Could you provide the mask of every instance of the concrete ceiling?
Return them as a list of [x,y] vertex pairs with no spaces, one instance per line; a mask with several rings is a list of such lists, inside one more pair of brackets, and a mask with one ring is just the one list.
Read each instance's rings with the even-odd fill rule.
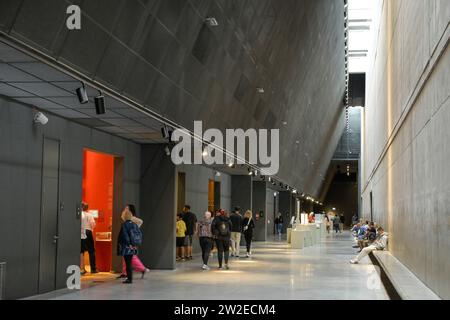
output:
[[80,82],[75,79],[0,42],[0,94],[36,107],[38,109],[46,111],[94,128],[140,143],[161,143],[165,141],[161,137],[160,129],[161,125],[156,121],[148,117],[143,117],[142,113],[135,110],[125,104],[106,95],[105,102],[108,111],[103,115],[97,115],[95,111],[94,98],[99,92],[88,86],[87,91],[90,102],[86,104],[80,104],[74,90],[80,86]]
[[[280,128],[280,180],[313,195],[318,192],[344,126],[342,101],[345,88],[344,57],[344,1],[312,0],[96,0],[64,1],[2,0],[0,4],[0,31],[5,38],[23,43],[53,60],[58,64],[75,70],[86,77],[184,127],[192,129],[194,120],[202,120],[204,128],[257,128]],[[63,74],[58,74],[35,61],[29,61],[6,61],[2,66],[11,78],[2,82],[3,92],[61,115],[134,140],[141,143],[154,142],[155,124],[145,116],[138,116],[132,109],[116,105],[115,101],[108,101],[110,114],[98,118],[93,112],[93,107],[75,104],[73,90],[78,84]],[[66,9],[71,2],[80,5],[82,12],[82,30],[70,31],[65,27]],[[215,17],[220,24],[212,28],[204,22],[206,17]],[[28,80],[13,78],[16,72]],[[264,93],[258,93],[258,86],[264,88]]]

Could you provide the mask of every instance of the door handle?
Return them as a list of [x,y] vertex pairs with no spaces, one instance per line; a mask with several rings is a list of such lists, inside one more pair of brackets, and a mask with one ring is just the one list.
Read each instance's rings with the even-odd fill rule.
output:
[[56,235],[52,238],[54,239],[53,242],[55,244],[56,244],[59,238],[60,237]]

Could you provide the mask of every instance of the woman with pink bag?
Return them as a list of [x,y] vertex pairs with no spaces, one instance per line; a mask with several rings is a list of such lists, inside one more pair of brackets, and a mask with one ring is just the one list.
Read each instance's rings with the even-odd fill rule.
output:
[[[150,271],[149,269],[145,267],[137,255],[133,255],[131,262],[133,270],[137,272],[141,272],[142,275],[141,278],[144,278],[145,274]],[[135,223],[140,228],[143,223],[143,220],[137,217],[136,216],[136,210],[134,205],[133,204],[129,204],[125,207],[124,212],[127,211],[131,212],[132,216],[131,221]],[[125,278],[127,277],[126,272],[126,266],[125,261],[126,260],[122,259],[122,271],[121,275],[116,278]],[[122,216],[123,218],[123,214],[122,212]]]

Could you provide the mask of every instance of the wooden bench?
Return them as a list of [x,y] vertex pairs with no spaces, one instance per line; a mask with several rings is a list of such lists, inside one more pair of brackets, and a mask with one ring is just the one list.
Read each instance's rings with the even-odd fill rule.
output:
[[377,260],[380,267],[384,272],[401,300],[440,300],[440,297],[438,296],[430,289],[407,268],[388,251],[382,251],[374,250],[371,255]]

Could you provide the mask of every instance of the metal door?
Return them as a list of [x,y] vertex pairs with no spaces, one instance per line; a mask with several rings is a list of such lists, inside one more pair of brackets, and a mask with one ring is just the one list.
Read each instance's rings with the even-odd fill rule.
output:
[[56,289],[56,269],[58,230],[57,226],[58,222],[58,206],[59,184],[60,150],[60,143],[56,140],[44,138],[43,149],[42,175],[41,208],[40,231],[40,244],[39,267],[39,293],[51,291]]

